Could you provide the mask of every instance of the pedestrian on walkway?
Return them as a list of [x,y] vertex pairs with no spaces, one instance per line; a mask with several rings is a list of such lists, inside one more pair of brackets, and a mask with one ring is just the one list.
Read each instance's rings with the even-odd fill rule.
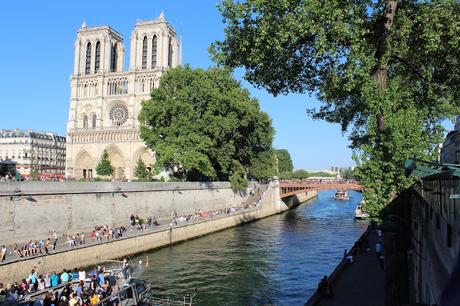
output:
[[382,246],[380,241],[379,240],[376,244],[375,249],[377,257],[378,260],[382,254]]

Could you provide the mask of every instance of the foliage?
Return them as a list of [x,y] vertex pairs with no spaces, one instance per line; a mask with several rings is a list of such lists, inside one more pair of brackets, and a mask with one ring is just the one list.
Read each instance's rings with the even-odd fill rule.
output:
[[275,149],[276,156],[278,160],[278,172],[281,173],[288,172],[292,172],[293,170],[293,165],[291,157],[289,151],[286,149],[277,149],[276,151]]
[[283,171],[285,172],[280,172],[279,174],[279,178],[282,179],[283,179],[287,180],[292,179],[292,172],[288,171]]
[[96,171],[97,175],[104,176],[111,176],[113,173],[113,168],[109,159],[109,156],[107,150],[104,150],[101,159],[96,168]]
[[134,175],[140,180],[144,181],[149,179],[150,178],[150,174],[145,164],[141,158],[139,158],[137,162]]
[[39,169],[40,167],[38,161],[38,160],[35,156],[34,152],[32,152],[31,157],[31,161],[30,168],[31,166],[30,175],[31,180],[36,181],[39,173]]
[[248,177],[257,180],[263,180],[272,178],[277,175],[276,162],[276,156],[275,151],[268,151],[262,152],[253,158],[251,162],[251,166],[249,169]]
[[276,1],[254,0],[243,2],[223,1],[219,8],[226,24],[225,40],[214,42],[210,49],[215,61],[229,67],[244,67],[246,80],[276,95],[293,92],[315,94],[322,103],[320,109],[312,109],[307,112],[314,118],[340,124],[343,131],[349,130],[351,143],[358,166],[357,173],[366,187],[366,211],[370,212],[373,219],[378,218],[380,210],[398,193],[413,182],[403,176],[403,161],[408,158],[434,158],[442,134],[441,121],[459,113],[460,89],[459,57],[460,41],[460,2],[455,0],[413,1],[384,0],[368,1],[342,1],[338,0],[318,1]]
[[[139,117],[141,124],[141,137],[149,148],[156,152],[158,166],[172,172],[175,177],[188,180],[202,181],[215,180],[229,180],[237,186],[243,186],[252,163],[256,164],[265,157],[265,152],[271,152],[274,132],[269,116],[260,110],[257,100],[249,96],[249,92],[241,87],[240,83],[232,78],[229,70],[217,68],[207,70],[195,69],[185,66],[168,70],[161,78],[159,87],[152,91],[151,100],[144,102]],[[253,173],[260,175],[262,171],[252,168]]]
[[335,177],[335,175],[325,172],[309,172],[303,169],[299,169],[293,172],[289,172],[287,171],[280,173],[280,179],[304,179],[312,177]]
[[237,161],[234,160],[233,163],[232,172],[229,178],[232,188],[234,191],[241,190],[245,190],[248,186],[248,182],[246,178],[245,177],[246,171],[242,165]]
[[342,178],[347,179],[356,179],[355,172],[350,166],[349,168],[343,169],[340,172]]

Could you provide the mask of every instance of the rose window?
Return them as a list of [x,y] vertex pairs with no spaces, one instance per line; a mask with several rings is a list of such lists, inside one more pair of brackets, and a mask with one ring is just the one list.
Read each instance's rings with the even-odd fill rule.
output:
[[127,121],[128,117],[128,110],[126,106],[118,104],[118,105],[113,106],[111,110],[110,109],[109,117],[111,120],[113,125],[119,126],[123,124]]

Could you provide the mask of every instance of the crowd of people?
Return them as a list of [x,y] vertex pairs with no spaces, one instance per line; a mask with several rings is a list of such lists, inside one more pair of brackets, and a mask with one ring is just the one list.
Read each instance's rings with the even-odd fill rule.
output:
[[[60,273],[53,272],[49,273],[40,272],[36,268],[31,270],[29,276],[18,283],[4,285],[0,282],[0,304],[5,303],[13,304],[24,296],[38,292],[42,292],[33,303],[33,306],[45,306],[52,305],[57,306],[96,305],[100,301],[118,290],[116,277],[106,273],[104,266],[97,266],[88,275],[84,269],[64,270]],[[55,287],[62,284],[64,288],[58,290]],[[89,282],[86,281],[89,277]]]
[[166,226],[176,226],[184,224],[191,223],[215,217],[221,217],[240,212],[248,209],[260,207],[262,191],[258,190],[257,202],[245,203],[226,208],[205,211],[200,209],[188,214],[179,215],[175,209],[172,212],[170,219],[166,218],[160,221],[156,216],[150,216],[143,218],[136,214],[131,214],[130,217],[129,225],[125,226],[110,226],[107,224],[94,226],[94,229],[87,233],[82,232],[74,234],[70,234],[59,236],[56,231],[53,231],[51,237],[39,240],[30,240],[24,244],[11,246],[2,245],[0,252],[0,264],[4,262],[9,256],[11,258],[16,257],[20,259],[43,255],[48,255],[58,249],[64,247],[73,248],[86,245],[89,239],[89,243],[100,243],[124,237],[128,231],[143,231],[157,227],[163,224]]

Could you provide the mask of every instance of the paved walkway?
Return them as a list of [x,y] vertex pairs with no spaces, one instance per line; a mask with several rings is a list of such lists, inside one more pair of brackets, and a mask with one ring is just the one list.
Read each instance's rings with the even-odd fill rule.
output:
[[369,253],[364,252],[355,256],[353,264],[347,265],[343,271],[337,277],[332,286],[334,296],[332,298],[318,304],[318,305],[337,306],[384,306],[384,272],[380,270],[375,251],[375,246],[377,239],[376,233],[371,232],[368,237],[371,250]]

